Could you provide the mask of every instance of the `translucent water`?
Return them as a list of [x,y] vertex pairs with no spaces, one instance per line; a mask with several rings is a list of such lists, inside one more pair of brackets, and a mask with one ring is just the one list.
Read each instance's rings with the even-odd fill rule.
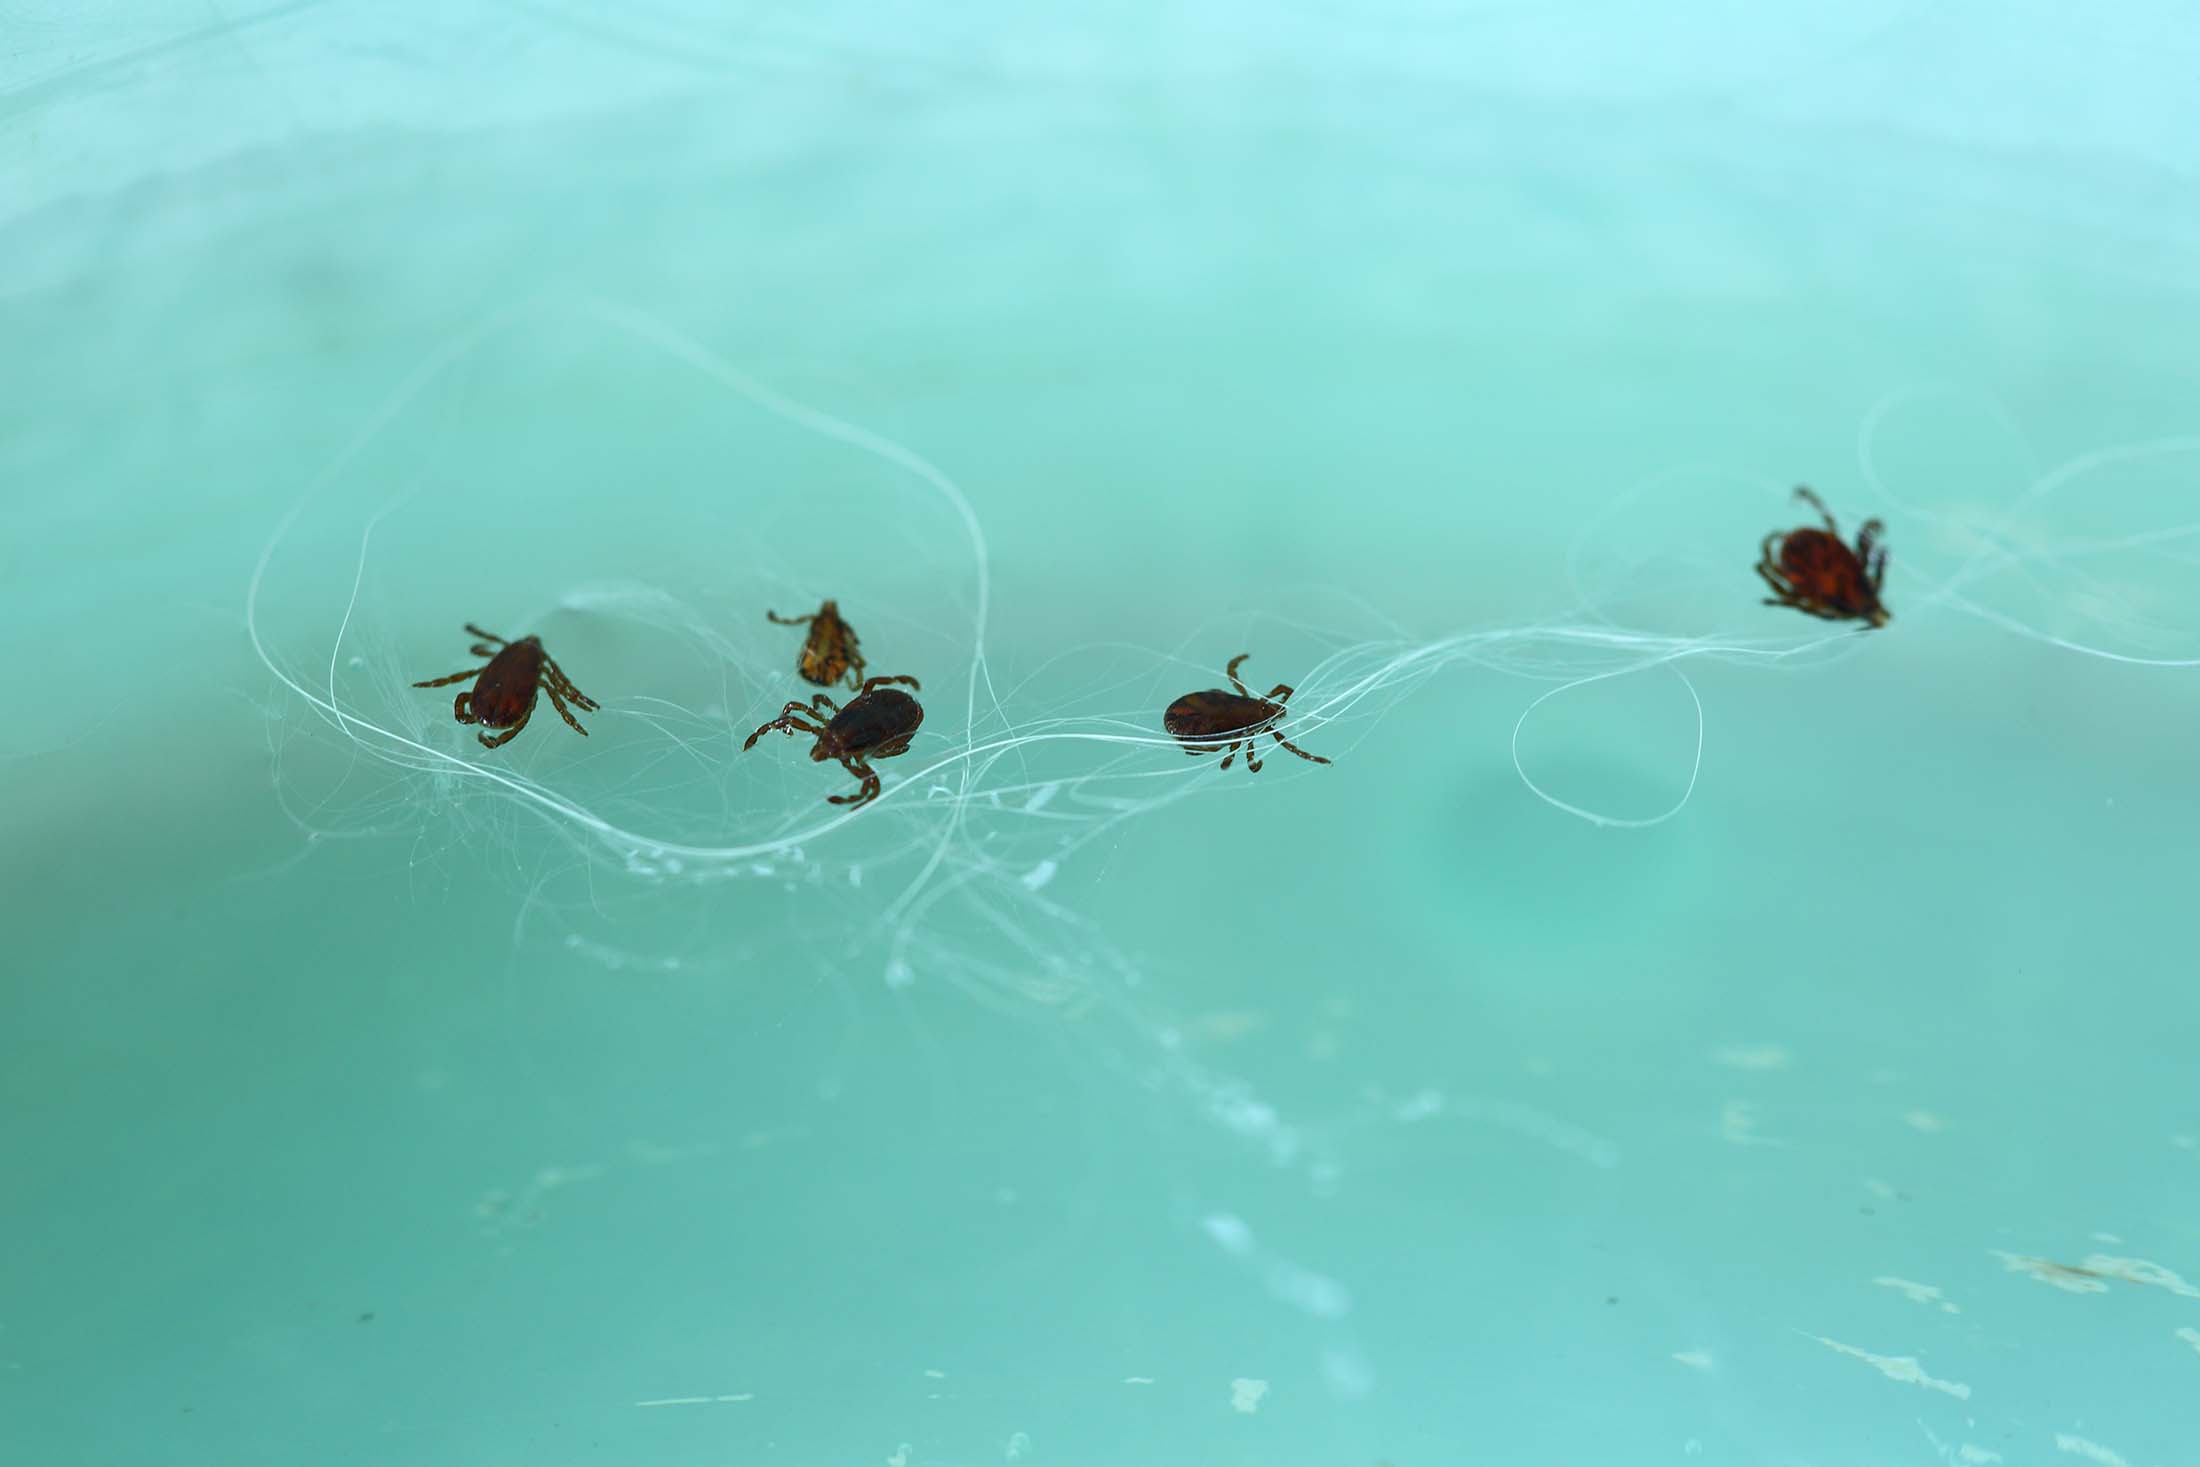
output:
[[[2200,1017],[2190,942],[2200,464],[2196,27],[2183,8],[1479,4],[746,7],[16,5],[0,17],[0,647],[0,893],[0,1459],[30,1463],[806,1464],[2183,1463],[2200,1439]],[[807,696],[783,614],[835,596],[876,672],[920,677],[925,724],[862,811],[827,804],[854,781],[760,724]],[[1809,482],[1851,532],[1887,521],[1891,624],[1872,633],[1766,606],[1752,563]],[[485,752],[429,680],[473,666],[465,623],[539,637],[600,708]],[[1292,684],[1286,732],[1326,769],[1269,746],[1259,773],[1183,756],[1159,713],[1244,651],[1250,689]]]

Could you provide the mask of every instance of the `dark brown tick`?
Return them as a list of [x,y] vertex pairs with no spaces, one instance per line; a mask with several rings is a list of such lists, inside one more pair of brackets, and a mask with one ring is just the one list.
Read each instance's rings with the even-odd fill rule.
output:
[[485,667],[413,684],[426,689],[474,679],[473,688],[456,694],[453,713],[458,722],[505,730],[493,739],[485,731],[477,736],[485,747],[495,748],[511,740],[528,724],[539,692],[547,692],[560,715],[578,734],[588,734],[565,704],[569,701],[585,711],[595,711],[600,706],[578,690],[534,635],[510,643],[469,623],[464,630],[480,640],[469,649],[475,656],[491,658]]
[[1265,732],[1287,750],[1310,762],[1330,764],[1329,758],[1310,754],[1289,742],[1275,727],[1286,713],[1285,704],[1295,689],[1280,683],[1263,697],[1256,697],[1237,677],[1237,668],[1250,657],[1243,652],[1229,662],[1226,673],[1236,692],[1214,689],[1189,693],[1173,701],[1163,713],[1164,728],[1185,744],[1187,755],[1198,756],[1223,750],[1220,768],[1228,768],[1241,746],[1245,751],[1247,769],[1255,771],[1263,767],[1255,751],[1258,736]]
[[799,617],[782,617],[768,609],[767,618],[780,625],[808,625],[810,629],[798,657],[797,670],[804,679],[818,686],[831,687],[845,678],[849,687],[862,690],[866,664],[854,629],[838,614],[836,601],[827,598],[816,613]]
[[819,692],[807,704],[790,700],[779,717],[760,726],[742,745],[746,752],[768,731],[813,734],[812,761],[836,760],[863,783],[857,793],[828,796],[830,803],[863,806],[880,795],[880,778],[867,762],[905,753],[924,716],[918,700],[886,684],[903,683],[914,689],[920,685],[912,676],[873,677],[861,683],[856,697],[841,708],[827,695]]
[[1875,628],[1884,626],[1891,616],[1881,602],[1880,593],[1885,571],[1886,549],[1879,541],[1885,526],[1875,518],[1862,524],[1853,549],[1841,540],[1835,521],[1815,492],[1799,486],[1795,496],[1815,508],[1824,520],[1824,528],[1804,527],[1785,532],[1775,531],[1764,539],[1757,571],[1775,593],[1764,604],[1789,606],[1827,620],[1861,620]]

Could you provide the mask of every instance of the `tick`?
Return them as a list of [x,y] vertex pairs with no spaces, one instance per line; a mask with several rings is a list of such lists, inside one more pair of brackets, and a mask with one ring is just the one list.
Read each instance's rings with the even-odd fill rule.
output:
[[857,793],[828,796],[829,803],[863,806],[880,795],[880,778],[867,762],[905,753],[924,716],[917,699],[886,684],[903,683],[913,689],[919,686],[914,677],[892,676],[869,678],[860,684],[856,697],[841,708],[825,693],[816,694],[807,704],[790,700],[779,717],[760,726],[742,745],[745,752],[770,730],[815,735],[810,755],[813,761],[836,760],[863,783]]
[[1877,629],[1891,618],[1880,599],[1887,552],[1880,540],[1885,528],[1879,519],[1867,520],[1860,529],[1853,549],[1841,540],[1834,518],[1813,490],[1800,486],[1794,494],[1821,514],[1825,528],[1805,527],[1767,535],[1756,570],[1775,593],[1764,604],[1789,606],[1827,620],[1862,620]]
[[529,636],[510,643],[470,623],[464,629],[480,640],[469,649],[475,656],[491,658],[485,667],[413,684],[421,688],[439,687],[471,679],[474,687],[455,696],[454,716],[459,723],[505,730],[492,739],[486,731],[476,736],[485,747],[494,749],[514,738],[526,725],[534,709],[539,692],[547,692],[558,712],[577,733],[588,734],[566,705],[568,701],[586,711],[596,711],[600,706],[581,692],[546,653],[538,637]]
[[843,680],[860,693],[864,685],[864,661],[854,629],[840,616],[835,600],[826,599],[816,613],[799,617],[782,617],[767,609],[768,620],[781,625],[808,625],[810,629],[798,656],[797,669],[802,678],[818,686],[831,687]]
[[1198,756],[1223,750],[1220,768],[1228,768],[1240,747],[1245,749],[1247,769],[1255,771],[1263,767],[1254,750],[1259,735],[1265,732],[1287,750],[1311,762],[1328,765],[1332,760],[1307,753],[1287,740],[1275,727],[1286,713],[1286,702],[1295,689],[1280,683],[1263,697],[1255,697],[1237,677],[1237,668],[1250,657],[1243,652],[1229,662],[1226,673],[1236,692],[1214,689],[1191,692],[1173,701],[1163,713],[1164,729],[1184,743],[1187,755]]

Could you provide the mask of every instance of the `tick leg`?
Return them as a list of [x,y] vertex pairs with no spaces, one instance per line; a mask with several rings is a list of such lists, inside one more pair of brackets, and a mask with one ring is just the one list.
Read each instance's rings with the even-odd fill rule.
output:
[[572,703],[586,711],[599,711],[600,705],[582,693],[556,662],[546,656],[545,664],[552,677],[560,686],[563,693]]
[[1776,595],[1785,599],[1793,594],[1793,588],[1778,575],[1770,562],[1768,550],[1767,559],[1759,563],[1755,568],[1760,577],[1770,586]]
[[1237,668],[1249,658],[1249,652],[1239,654],[1228,663],[1225,675],[1241,695],[1251,697],[1250,690],[1238,679]]
[[850,774],[858,777],[863,781],[858,793],[828,796],[829,803],[860,807],[877,798],[881,791],[881,782],[877,772],[845,755],[841,761]]
[[868,693],[875,687],[891,684],[905,684],[914,689],[921,689],[918,680],[914,677],[902,675],[871,677],[860,684],[860,693]]
[[543,689],[548,695],[557,711],[574,731],[585,737],[588,733],[567,707],[556,682],[547,680],[543,683]]
[[768,609],[767,617],[771,622],[782,625],[803,625],[813,621],[815,617],[815,613],[794,617],[783,617]]
[[1304,759],[1320,764],[1332,764],[1332,760],[1326,757],[1313,755],[1297,747],[1278,732],[1271,730],[1271,737],[1282,747]]
[[1835,520],[1817,494],[1806,486],[1798,486],[1795,492],[1795,497],[1816,509],[1824,520],[1825,526],[1829,533],[1838,534]]
[[1278,684],[1266,696],[1266,701],[1279,704],[1285,702],[1295,693],[1295,689],[1290,685]]
[[501,646],[505,644],[505,639],[487,631],[472,623],[467,623],[464,629],[471,635],[485,642]]
[[1876,593],[1883,573],[1885,550],[1876,545],[1885,528],[1883,522],[1875,518],[1867,521],[1860,529],[1856,547],[1857,558],[1865,565],[1866,577]]
[[479,721],[470,713],[470,700],[471,690],[461,690],[454,699],[454,719],[461,724],[472,724]]
[[849,665],[845,676],[848,686],[860,692],[864,690],[864,670],[867,665],[866,658],[852,646],[848,649]]
[[430,688],[444,686],[472,679],[477,679],[486,668],[457,673],[444,677],[415,683],[413,686],[419,688]]
[[1246,747],[1245,763],[1249,772],[1257,772],[1262,768],[1262,764],[1255,752],[1255,744],[1249,740]]
[[1240,742],[1232,742],[1227,747],[1218,767],[1225,770],[1229,768],[1241,746]]
[[823,732],[823,728],[804,721],[802,716],[809,711],[805,704],[789,702],[784,709],[781,716],[760,726],[744,743],[743,750],[748,750],[767,732],[778,730],[792,734],[798,731],[815,735]]
[[528,707],[524,710],[516,723],[493,739],[485,732],[476,735],[484,747],[493,749],[507,743],[526,727],[534,708],[534,703],[531,699]]
[[807,705],[801,705],[813,713],[821,716],[835,714],[839,711],[837,704],[826,694],[820,693],[813,696]]

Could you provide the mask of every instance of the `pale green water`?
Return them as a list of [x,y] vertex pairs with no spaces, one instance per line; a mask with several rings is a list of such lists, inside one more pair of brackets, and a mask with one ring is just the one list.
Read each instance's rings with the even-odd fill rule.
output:
[[[2200,500],[2198,26],[2182,9],[1118,5],[1047,19],[1024,9],[553,4],[11,7],[0,15],[0,583],[6,952],[0,967],[0,1459],[11,1463],[846,1464],[2189,1463],[2200,1455],[2200,1008],[2191,953]],[[832,594],[862,630],[873,670],[921,676],[928,719],[877,805],[835,825],[842,773],[745,734],[792,696],[795,634],[762,620]],[[1761,605],[1750,562],[1800,479],[1890,528],[1892,626],[1862,637]],[[465,620],[542,636],[601,709],[584,744],[549,712],[493,755],[410,682],[467,667]],[[1157,742],[1159,709],[1246,649],[1253,688],[1295,682],[1293,738],[1336,763],[1218,772]]]

